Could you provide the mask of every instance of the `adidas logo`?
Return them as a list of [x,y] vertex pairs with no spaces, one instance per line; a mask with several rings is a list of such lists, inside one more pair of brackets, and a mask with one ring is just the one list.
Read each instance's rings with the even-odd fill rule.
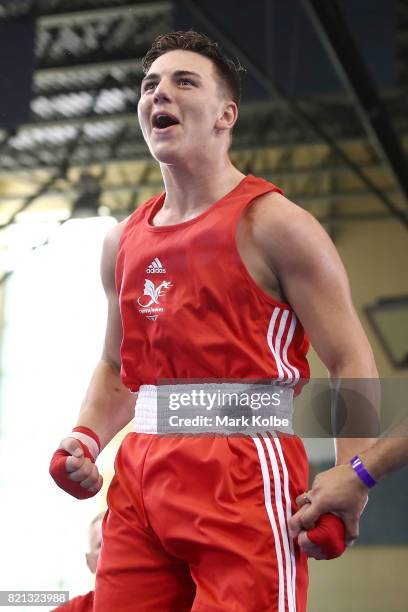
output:
[[147,275],[148,274],[161,273],[166,273],[166,271],[162,264],[160,260],[156,257],[151,263],[146,270]]

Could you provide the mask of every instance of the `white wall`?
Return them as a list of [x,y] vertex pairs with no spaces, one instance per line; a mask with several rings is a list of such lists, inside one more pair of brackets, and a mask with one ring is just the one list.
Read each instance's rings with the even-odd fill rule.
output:
[[15,272],[7,283],[5,294],[0,401],[1,430],[0,443],[0,543],[0,589],[69,589],[72,595],[87,592],[93,584],[84,560],[88,523],[104,506],[104,502],[98,497],[83,501],[76,500],[60,490],[50,479],[48,467],[51,456],[63,436],[70,431],[76,420],[81,400],[93,369],[101,353],[106,314],[105,301],[99,274],[99,264],[102,239],[108,228],[116,222],[110,218],[94,220],[75,220],[61,227],[49,244],[26,256],[18,263]]

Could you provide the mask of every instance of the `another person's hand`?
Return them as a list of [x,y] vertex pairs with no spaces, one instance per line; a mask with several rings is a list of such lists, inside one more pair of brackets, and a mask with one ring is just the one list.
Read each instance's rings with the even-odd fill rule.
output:
[[79,499],[85,499],[93,496],[101,489],[103,480],[95,463],[96,458],[99,453],[100,446],[98,437],[92,431],[87,428],[75,428],[71,435],[64,438],[55,452],[51,460],[50,467],[50,474],[58,486],[70,494]]
[[359,535],[359,523],[361,515],[368,501],[368,489],[361,481],[350,465],[341,465],[316,475],[315,479],[311,490],[297,498],[298,512],[290,519],[289,528],[292,538],[301,535],[300,542],[302,542],[304,533],[314,527],[320,516],[326,513],[334,513],[343,520],[346,530],[346,542],[348,546],[352,545]]

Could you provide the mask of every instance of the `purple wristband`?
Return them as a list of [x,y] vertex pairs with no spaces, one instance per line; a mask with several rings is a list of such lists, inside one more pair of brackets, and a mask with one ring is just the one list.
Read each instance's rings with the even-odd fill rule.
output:
[[351,466],[356,473],[362,481],[368,488],[372,488],[377,483],[375,479],[371,476],[365,467],[362,461],[358,455],[355,455],[350,461]]

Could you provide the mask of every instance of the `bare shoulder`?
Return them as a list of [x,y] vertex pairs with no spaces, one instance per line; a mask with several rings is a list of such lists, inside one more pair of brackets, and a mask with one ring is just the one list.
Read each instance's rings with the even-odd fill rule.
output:
[[116,260],[120,239],[121,237],[129,217],[107,230],[109,231],[106,233],[103,244],[101,262],[101,272],[102,282],[106,292],[108,292],[115,289],[115,272]]
[[324,231],[318,221],[308,212],[284,196],[276,192],[272,192],[263,195],[257,198],[252,207],[254,214],[254,220],[259,231],[263,229],[270,236],[272,235],[286,239],[290,238],[294,239],[299,235],[307,234],[311,231]]
[[110,252],[114,255],[116,255],[118,248],[120,239],[129,218],[128,216],[127,218],[110,228],[105,236],[104,241],[104,249]]
[[336,250],[330,238],[319,222],[308,212],[279,193],[274,192],[258,197],[251,208],[251,221],[254,237],[260,249],[267,255],[273,258],[274,263],[288,265],[295,261],[298,266],[300,261],[309,260],[327,255],[335,256]]

